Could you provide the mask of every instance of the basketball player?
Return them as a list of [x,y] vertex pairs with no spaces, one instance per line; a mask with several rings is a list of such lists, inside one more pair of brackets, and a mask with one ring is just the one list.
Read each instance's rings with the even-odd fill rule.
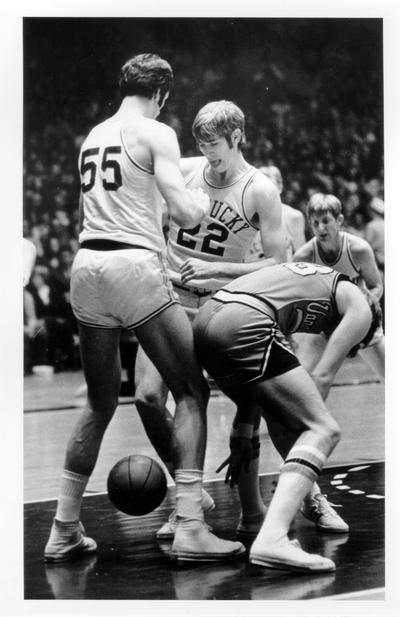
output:
[[[334,195],[317,193],[311,197],[307,206],[307,215],[314,237],[295,253],[293,260],[311,262],[329,266],[346,275],[362,289],[372,303],[379,304],[383,291],[382,281],[372,248],[366,240],[342,230],[344,219],[341,202]],[[385,342],[382,327],[368,346],[362,346],[360,353],[361,357],[370,365],[381,381],[385,379]],[[297,341],[299,346],[297,352],[303,364],[308,371],[312,370],[326,343],[325,335],[318,335],[311,337],[302,337]]]
[[[241,149],[245,136],[245,118],[243,112],[232,102],[223,100],[209,103],[200,109],[192,125],[193,135],[203,156],[180,160],[187,188],[204,190],[210,198],[211,207],[201,222],[189,229],[183,229],[179,222],[170,220],[168,241],[168,260],[170,277],[174,284],[174,288],[189,315],[192,319],[200,306],[211,297],[214,291],[230,280],[238,276],[285,260],[284,239],[281,221],[281,204],[278,192],[273,183],[244,159]],[[171,439],[172,416],[166,407],[168,388],[158,370],[143,351],[139,349],[135,366],[136,389],[136,406],[150,440],[172,475],[173,471]],[[259,229],[265,259],[252,263],[244,263],[246,252]],[[157,538],[173,537],[175,515],[174,511],[169,522],[158,531]],[[206,511],[214,507],[213,501],[205,496],[203,504]]]
[[[261,527],[250,550],[250,562],[261,566],[307,572],[327,572],[335,569],[335,564],[329,559],[303,551],[297,541],[288,539],[289,527],[304,499],[312,488],[327,458],[339,441],[340,430],[324,403],[337,370],[351,349],[372,336],[377,324],[364,294],[346,277],[325,266],[306,263],[286,263],[262,269],[237,279],[216,293],[210,301],[201,308],[193,324],[196,349],[201,363],[223,391],[238,407],[235,425],[236,435],[230,440],[231,455],[220,468],[228,464],[226,479],[233,487],[242,478],[248,477],[246,470],[257,453],[252,440],[262,414],[266,420],[272,441],[284,460],[277,487]],[[328,343],[321,358],[310,376],[293,353],[285,335],[295,332],[322,332],[330,333]],[[249,479],[249,483],[259,494],[259,486]],[[253,400],[257,405],[248,405]]]
[[167,273],[162,225],[162,195],[172,219],[183,228],[192,228],[200,222],[209,207],[209,198],[200,190],[186,190],[179,166],[179,147],[174,130],[156,120],[168,96],[173,77],[170,65],[157,55],[143,54],[134,57],[122,67],[119,80],[122,102],[116,114],[93,128],[82,145],[79,160],[81,179],[81,220],[80,247],[73,264],[71,284],[71,303],[79,325],[83,369],[88,389],[87,403],[68,443],[55,519],[45,551],[45,561],[57,562],[92,553],[96,550],[96,541],[87,537],[79,519],[83,492],[95,465],[103,436],[117,405],[121,374],[119,347],[121,329],[133,330],[144,350],[156,365],[172,392],[176,405],[171,448],[175,468],[177,525],[173,547],[173,557],[178,560],[218,561],[240,555],[245,550],[241,543],[224,541],[212,535],[203,520],[202,495],[202,472],[204,461],[208,389],[195,358],[191,325],[173,292]]
[[[286,245],[286,261],[291,261],[294,253],[299,248],[306,242],[305,233],[305,223],[303,214],[298,210],[286,204],[282,203],[282,222],[285,235]],[[281,196],[283,189],[283,182],[280,170],[274,165],[263,166],[258,168],[260,172],[270,178],[278,189]],[[262,259],[264,256],[260,241],[259,234],[257,234],[249,251],[248,260]]]

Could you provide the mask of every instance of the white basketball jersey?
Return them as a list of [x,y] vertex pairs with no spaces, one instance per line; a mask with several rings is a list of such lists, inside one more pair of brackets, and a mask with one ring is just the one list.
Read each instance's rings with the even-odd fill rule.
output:
[[364,284],[360,276],[360,268],[356,266],[351,253],[349,235],[347,232],[340,232],[342,242],[341,247],[337,256],[334,261],[330,262],[323,256],[319,249],[316,237],[312,238],[312,252],[313,250],[312,262],[314,263],[328,266],[341,273],[346,275],[355,283],[362,288]]
[[[208,163],[205,158],[199,158],[199,164],[186,182],[187,188],[195,188],[200,187],[209,195],[211,204],[210,209],[199,225],[192,229],[182,229],[171,220],[170,226],[167,251],[172,280],[178,283],[180,279],[180,266],[186,259],[193,257],[206,261],[244,262],[248,248],[252,242],[257,231],[246,215],[244,201],[246,190],[254,176],[258,171],[252,166],[239,178],[231,184],[223,187],[214,186],[207,180],[205,174]],[[205,287],[216,289],[227,283],[231,279],[191,281],[190,286]]]
[[107,239],[131,244],[158,251],[166,249],[162,228],[162,199],[156,185],[153,171],[146,169],[134,160],[127,150],[123,139],[121,122],[114,119],[109,119],[94,127],[82,145],[79,160],[79,169],[81,177],[81,187],[83,202],[83,229],[79,237],[80,242],[92,239]]
[[[290,227],[287,214],[292,210],[292,207],[282,203],[282,226],[285,237],[285,252],[286,254],[285,261],[290,263],[295,252],[294,242],[293,239],[294,235]],[[261,241],[260,233],[258,231],[253,242],[248,251],[246,257],[246,261],[253,262],[259,260],[266,258],[265,257]]]

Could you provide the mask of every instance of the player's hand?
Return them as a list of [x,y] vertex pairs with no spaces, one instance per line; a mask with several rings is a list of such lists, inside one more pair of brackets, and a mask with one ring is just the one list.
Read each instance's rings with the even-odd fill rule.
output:
[[210,208],[210,199],[209,197],[202,188],[198,187],[193,189],[187,189],[191,196],[195,204],[202,213],[204,215],[200,218],[203,218]]
[[251,438],[245,437],[231,437],[230,443],[231,455],[220,465],[216,471],[218,473],[226,466],[228,466],[225,477],[225,483],[229,483],[230,487],[232,487],[238,484],[241,471],[244,470],[247,474],[249,471],[249,465],[254,456],[253,457],[254,452]]
[[186,284],[193,279],[204,279],[211,278],[215,273],[215,267],[212,262],[208,262],[195,258],[188,258],[182,265],[180,269],[181,274],[181,278],[182,284]]

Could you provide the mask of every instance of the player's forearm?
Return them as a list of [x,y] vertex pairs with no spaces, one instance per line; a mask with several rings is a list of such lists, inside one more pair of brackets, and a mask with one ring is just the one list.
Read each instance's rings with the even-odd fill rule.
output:
[[233,279],[258,270],[268,266],[276,265],[277,261],[272,258],[267,258],[269,259],[258,260],[254,262],[235,263],[227,262],[215,262],[213,269],[213,276],[231,278]]

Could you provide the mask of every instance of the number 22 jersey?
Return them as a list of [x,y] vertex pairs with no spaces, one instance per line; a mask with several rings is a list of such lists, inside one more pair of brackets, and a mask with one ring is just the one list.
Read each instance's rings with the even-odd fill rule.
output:
[[161,196],[157,188],[153,171],[142,166],[131,156],[126,147],[123,136],[123,123],[113,117],[94,127],[83,143],[79,158],[79,169],[81,177],[81,191],[83,206],[83,227],[78,240],[105,239],[131,244],[159,252],[166,249],[162,228],[163,205]]
[[[222,187],[213,186],[206,178],[206,173],[208,164],[205,158],[199,157],[197,165],[186,180],[187,188],[201,188],[210,196],[210,209],[199,225],[192,229],[182,229],[171,220],[169,230],[167,252],[171,278],[173,282],[180,283],[180,268],[185,260],[192,257],[211,262],[220,261],[239,263],[245,261],[246,254],[257,232],[257,228],[251,223],[247,215],[245,205],[245,196],[248,188],[258,170],[251,165],[242,176],[230,184]],[[190,286],[195,287],[218,289],[230,279],[204,279],[197,281],[191,281]]]

